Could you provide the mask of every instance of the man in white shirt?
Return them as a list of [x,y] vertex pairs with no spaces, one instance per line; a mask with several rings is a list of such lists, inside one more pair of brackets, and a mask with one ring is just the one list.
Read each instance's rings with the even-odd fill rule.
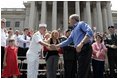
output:
[[6,23],[6,19],[4,18],[2,19],[1,20],[1,71],[2,73],[3,64],[4,56],[6,43],[6,39],[7,39],[5,31]]
[[[24,60],[26,57],[26,53],[29,48],[30,42],[30,37],[28,35],[29,29],[28,28],[24,28],[24,32],[22,36],[21,34],[18,38],[18,44],[19,42],[18,47],[18,58],[21,60]],[[21,58],[19,58],[19,57],[20,57]]]
[[26,54],[27,58],[27,70],[28,68],[27,73],[27,77],[30,78],[37,78],[38,72],[39,60],[39,56],[41,53],[41,51],[43,47],[44,46],[48,47],[49,46],[50,48],[50,44],[48,44],[44,42],[43,41],[43,36],[45,33],[47,25],[45,24],[39,24],[39,31],[36,32],[32,37],[31,44],[30,42],[29,50],[27,52],[27,56]]

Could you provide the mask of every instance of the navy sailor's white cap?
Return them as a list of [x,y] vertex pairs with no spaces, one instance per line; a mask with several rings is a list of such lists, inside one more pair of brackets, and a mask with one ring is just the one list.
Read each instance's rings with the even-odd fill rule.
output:
[[2,17],[1,22],[6,22],[6,20],[7,19],[3,18]]
[[48,24],[39,24],[39,27],[45,27],[46,29],[47,25]]

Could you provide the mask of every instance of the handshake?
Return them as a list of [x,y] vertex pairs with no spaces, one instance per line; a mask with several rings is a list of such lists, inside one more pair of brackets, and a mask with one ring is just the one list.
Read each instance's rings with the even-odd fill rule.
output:
[[58,45],[52,44],[50,44],[49,47],[50,50],[57,50],[61,47],[57,44]]

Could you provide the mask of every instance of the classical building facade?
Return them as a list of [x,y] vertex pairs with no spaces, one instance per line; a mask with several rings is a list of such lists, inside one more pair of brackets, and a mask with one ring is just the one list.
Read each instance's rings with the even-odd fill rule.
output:
[[116,10],[112,10],[112,15],[113,23],[115,27],[116,29],[117,27],[117,11]]
[[[50,30],[58,29],[59,28],[63,30],[69,29],[68,28],[69,24],[68,23],[68,18],[71,14],[75,14],[75,13],[79,15],[80,16],[80,20],[83,21],[87,22],[92,28],[92,29],[97,31],[102,32],[106,31],[108,26],[115,25],[113,24],[117,25],[117,20],[117,18],[112,18],[111,3],[110,1],[29,1],[24,3],[25,8],[13,9],[11,11],[8,9],[3,8],[1,14],[2,16],[0,17],[5,18],[8,20],[8,23],[7,23],[9,26],[9,21],[16,21],[15,22],[15,26],[17,26],[19,23],[18,23],[20,20],[20,25],[18,26],[21,28],[17,28],[15,27],[14,29],[19,29],[19,30],[25,27],[29,27],[29,28],[37,30],[36,29],[38,28],[38,24],[41,23],[46,23],[48,25],[47,29]],[[117,17],[117,12],[113,12],[116,13],[113,15]],[[11,22],[10,26],[14,26]],[[116,20],[114,20],[112,19],[116,19]],[[114,21],[116,22],[114,23],[113,21]]]
[[1,18],[6,18],[7,22],[6,23],[6,27],[9,28],[13,28],[15,30],[22,30],[24,27],[25,22],[24,24],[25,18],[25,9],[23,8],[2,8],[1,11]]

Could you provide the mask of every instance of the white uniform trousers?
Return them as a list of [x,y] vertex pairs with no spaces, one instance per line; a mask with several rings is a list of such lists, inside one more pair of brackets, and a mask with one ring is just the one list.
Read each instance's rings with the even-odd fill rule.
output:
[[39,56],[35,56],[35,57],[31,54],[27,54],[27,78],[37,78],[38,74],[39,60]]

